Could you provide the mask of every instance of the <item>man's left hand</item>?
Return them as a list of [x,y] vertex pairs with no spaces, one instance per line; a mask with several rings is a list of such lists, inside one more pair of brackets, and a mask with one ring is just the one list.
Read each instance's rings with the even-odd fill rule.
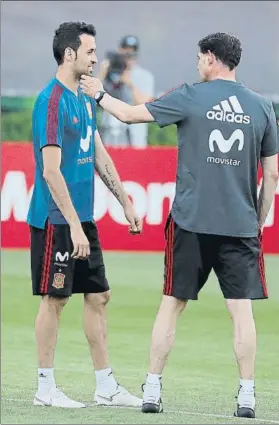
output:
[[80,86],[83,92],[87,95],[92,98],[94,98],[95,94],[99,91],[103,91],[104,90],[102,82],[97,78],[85,75],[82,75],[81,78],[80,82]]
[[138,216],[135,211],[131,203],[128,206],[124,207],[124,213],[126,218],[130,224],[129,231],[129,233],[133,235],[140,234],[142,233],[143,222],[142,221]]

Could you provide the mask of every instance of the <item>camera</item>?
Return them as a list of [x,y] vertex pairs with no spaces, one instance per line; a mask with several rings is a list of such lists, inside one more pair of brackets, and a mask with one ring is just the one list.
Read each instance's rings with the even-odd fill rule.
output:
[[121,54],[116,52],[108,52],[106,56],[109,61],[109,65],[107,73],[106,80],[108,81],[115,87],[119,86],[121,83],[121,77],[126,68],[126,62],[127,58],[126,55]]

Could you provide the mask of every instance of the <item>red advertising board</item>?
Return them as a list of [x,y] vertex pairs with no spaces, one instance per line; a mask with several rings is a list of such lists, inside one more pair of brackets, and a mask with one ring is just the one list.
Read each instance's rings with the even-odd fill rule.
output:
[[[144,230],[143,235],[133,237],[128,234],[128,226],[121,207],[96,174],[95,199],[95,216],[98,226],[103,249],[108,250],[159,251],[164,250],[164,224],[174,196],[177,150],[173,148],[150,148],[144,150],[126,149],[111,149],[110,153],[116,165],[126,190],[131,197],[138,213],[144,220]],[[32,145],[28,143],[2,143],[1,197],[2,248],[27,248],[29,244],[29,231],[26,221],[26,217],[33,188],[34,176],[34,165]],[[269,253],[279,253],[279,187],[266,223],[264,234],[264,252]]]

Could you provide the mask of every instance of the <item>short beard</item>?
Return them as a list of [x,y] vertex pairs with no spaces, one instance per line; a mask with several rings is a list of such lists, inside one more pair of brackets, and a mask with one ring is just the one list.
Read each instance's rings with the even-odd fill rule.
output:
[[77,81],[80,81],[82,75],[91,76],[92,76],[92,73],[87,70],[87,72],[81,72],[83,73],[77,72],[75,76],[75,77]]

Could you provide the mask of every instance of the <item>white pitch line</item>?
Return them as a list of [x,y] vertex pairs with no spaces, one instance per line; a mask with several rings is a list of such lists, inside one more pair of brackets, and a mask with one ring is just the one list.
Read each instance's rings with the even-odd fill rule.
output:
[[[209,413],[193,412],[179,410],[177,411],[167,410],[169,409],[165,410],[163,410],[167,413],[175,414],[177,412],[182,414],[198,416],[211,417],[221,418],[226,419],[242,419],[232,416]],[[257,418],[257,417],[254,419],[249,419],[251,420],[265,423],[278,424],[279,424],[279,421],[276,421],[267,419]],[[241,418],[244,419],[246,418]]]
[[[231,416],[225,415],[198,412],[194,412],[181,410],[174,410],[164,409],[164,413],[173,414],[178,414],[176,413],[182,414],[195,416],[212,417],[227,419],[233,420],[232,419],[238,420],[236,419],[242,419],[246,420],[248,419],[246,418],[240,418],[234,417],[232,414]],[[279,424],[279,421],[276,421],[267,419],[257,418],[256,416],[255,421],[259,422],[275,424]],[[127,407],[117,406],[114,408],[127,409]],[[247,420],[253,421],[255,420],[253,419],[249,419]],[[136,409],[134,408],[128,408],[131,409]]]
[[[209,417],[213,417],[223,419],[237,420],[238,419],[251,421],[274,424],[279,424],[279,421],[270,420],[270,419],[257,418],[253,419],[239,418],[233,416],[210,413],[195,412],[191,411],[178,410],[174,410],[164,409],[164,413],[171,414],[176,414],[178,413],[184,415],[196,416]],[[134,410],[138,410],[137,408],[120,406],[98,406],[95,404],[89,404],[88,407],[103,408],[112,408],[119,409]],[[23,402],[30,403],[30,400],[20,399],[17,398],[1,397],[2,401],[3,400],[14,402],[19,402],[17,401]]]

